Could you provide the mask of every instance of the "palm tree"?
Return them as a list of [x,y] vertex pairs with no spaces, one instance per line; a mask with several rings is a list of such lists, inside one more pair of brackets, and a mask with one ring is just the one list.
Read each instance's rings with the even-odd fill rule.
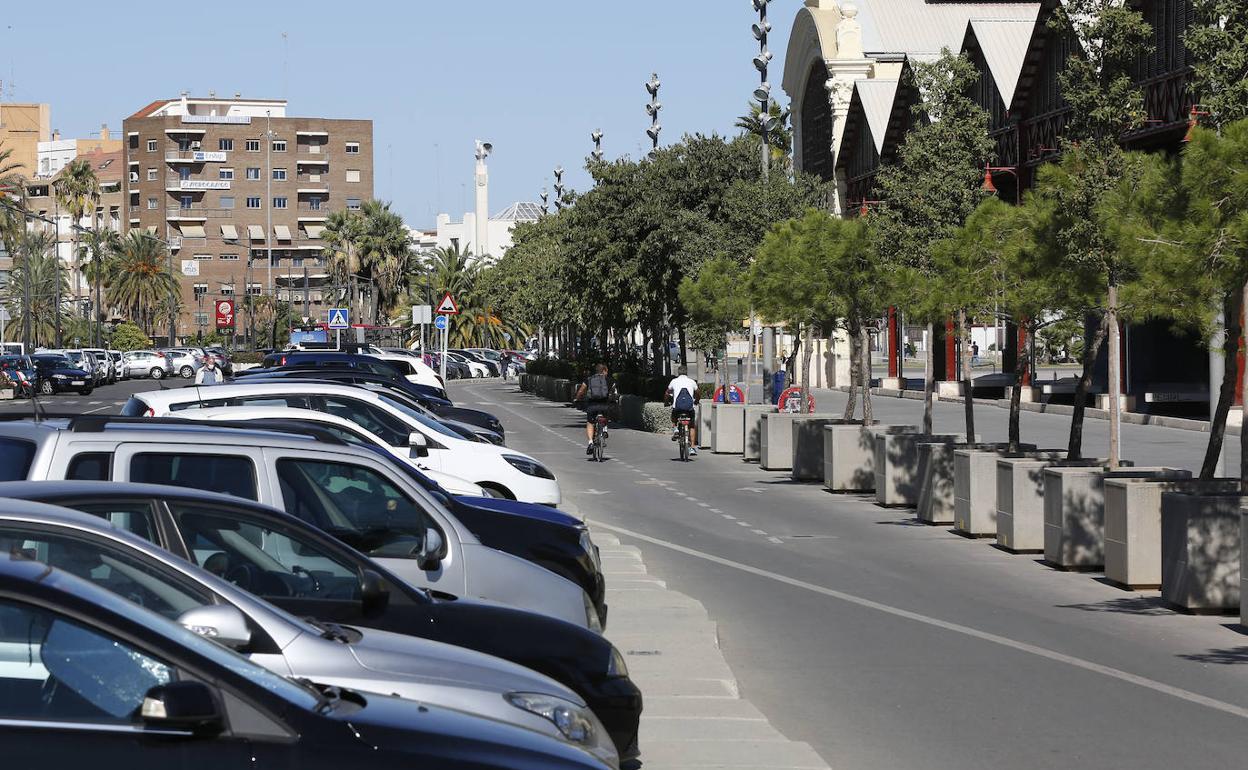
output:
[[113,278],[107,289],[106,300],[110,305],[122,309],[130,319],[151,336],[153,324],[163,306],[166,311],[171,297],[177,293],[178,282],[168,263],[168,255],[165,244],[141,231],[132,231],[122,239],[115,257]]
[[462,250],[457,243],[454,247],[435,249],[424,262],[426,275],[416,280],[427,290],[432,290],[429,301],[436,303],[445,292],[451,293],[459,306],[460,314],[452,317],[448,335],[449,344],[453,347],[502,347],[504,342],[518,338],[520,330],[500,316],[489,302],[485,276],[490,267],[482,260]]
[[94,288],[94,298],[92,305],[94,309],[93,340],[96,348],[102,344],[102,324],[108,321],[108,311],[103,302],[103,286],[111,283],[115,273],[116,258],[121,246],[122,238],[114,229],[92,229],[84,235],[86,252],[91,255],[91,259],[83,268],[84,277]]
[[[84,158],[76,158],[68,163],[58,175],[52,186],[54,195],[60,206],[64,207],[71,216],[71,239],[75,274],[81,274],[82,256],[80,250],[80,227],[82,218],[89,209],[91,216],[91,231],[96,228],[95,211],[100,198],[100,188],[97,176],[90,162]],[[80,284],[79,279],[75,276],[74,289],[76,295]]]
[[365,235],[366,224],[361,211],[342,210],[332,212],[326,220],[323,238],[332,249],[330,257],[330,271],[336,286],[346,287],[352,315],[356,317],[356,277],[361,270],[360,248]]
[[[776,101],[771,101],[768,116],[776,121],[777,126],[766,133],[771,150],[771,161],[774,166],[788,170],[790,165],[793,139],[792,130],[787,124],[787,114]],[[739,116],[734,126],[745,132],[758,146],[761,142],[764,131],[761,106],[751,102],[749,114]]]
[[405,281],[412,257],[410,249],[411,238],[401,216],[391,210],[389,203],[371,200],[364,203],[361,210],[363,221],[363,235],[360,241],[360,272],[373,280],[375,288],[372,299],[371,317],[374,324],[380,325],[383,312],[388,314],[405,294]]
[[51,345],[63,318],[63,308],[58,310],[57,304],[60,296],[66,291],[66,277],[57,267],[53,237],[45,232],[24,230],[10,243],[6,238],[6,248],[10,249],[13,263],[8,280],[0,296],[23,339],[36,346]]

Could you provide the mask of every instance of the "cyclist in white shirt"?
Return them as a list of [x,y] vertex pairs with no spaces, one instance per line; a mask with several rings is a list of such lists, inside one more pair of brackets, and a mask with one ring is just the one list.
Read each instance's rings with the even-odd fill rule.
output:
[[697,455],[696,423],[697,382],[688,376],[687,367],[681,366],[678,371],[678,375],[670,382],[665,395],[665,402],[672,405],[671,417],[673,426],[672,441],[678,440],[678,434],[676,428],[678,420],[682,417],[686,417],[690,420],[689,427],[690,456]]

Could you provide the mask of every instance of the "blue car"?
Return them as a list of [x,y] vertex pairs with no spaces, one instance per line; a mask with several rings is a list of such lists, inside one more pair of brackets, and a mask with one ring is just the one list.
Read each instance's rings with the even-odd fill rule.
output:
[[62,353],[35,354],[32,358],[42,394],[47,395],[72,391],[84,395],[89,395],[95,387],[94,373],[90,373],[76,364],[66,355]]

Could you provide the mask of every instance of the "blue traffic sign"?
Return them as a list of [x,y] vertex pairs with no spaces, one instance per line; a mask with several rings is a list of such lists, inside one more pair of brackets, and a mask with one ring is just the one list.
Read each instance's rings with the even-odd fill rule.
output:
[[350,327],[349,320],[349,310],[346,308],[334,308],[328,310],[328,329],[346,329]]
[[447,316],[443,315],[438,315],[434,320],[434,325],[437,330],[443,330],[447,329],[448,325]]

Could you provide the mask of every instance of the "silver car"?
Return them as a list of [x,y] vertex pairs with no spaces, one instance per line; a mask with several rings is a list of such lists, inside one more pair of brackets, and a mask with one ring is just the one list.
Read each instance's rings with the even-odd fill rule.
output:
[[[54,506],[6,499],[0,509],[0,547],[71,573],[248,656],[257,663],[280,674],[356,690],[393,695],[484,716],[557,738],[591,753],[608,767],[618,768],[618,756],[608,733],[579,695],[555,681],[523,667],[470,650],[398,634],[301,620],[137,535],[156,526],[149,507],[120,505],[107,519]],[[124,522],[127,532],[110,522]]]
[[169,372],[185,379],[193,378],[197,370],[203,365],[190,350],[183,349],[161,349],[159,350],[169,361]]

